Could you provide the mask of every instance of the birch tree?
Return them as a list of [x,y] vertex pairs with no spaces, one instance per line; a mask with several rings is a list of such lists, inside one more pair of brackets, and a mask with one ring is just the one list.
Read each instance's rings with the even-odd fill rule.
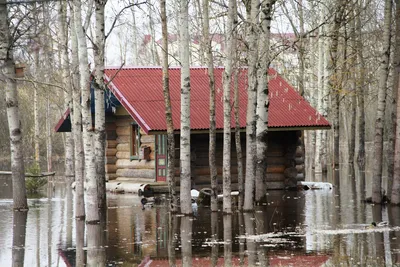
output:
[[[68,44],[67,41],[67,29],[66,25],[67,21],[66,17],[67,11],[67,6],[65,2],[58,2],[58,19],[59,29],[58,33],[59,37],[59,49],[61,52],[61,61],[60,63],[62,80],[62,84],[64,88],[64,108],[72,110],[72,89],[70,85],[69,74]],[[69,183],[72,183],[74,175],[74,140],[73,133],[66,132],[65,135],[65,175]]]
[[275,0],[263,0],[261,4],[260,21],[260,29],[259,62],[259,67],[257,71],[257,97],[256,120],[256,143],[257,147],[256,154],[257,159],[256,168],[256,184],[255,201],[257,202],[264,201],[265,193],[265,179],[267,163],[266,161],[268,129],[269,94],[268,81],[268,70],[270,63],[269,53],[270,49],[270,29],[272,17],[272,10]]
[[78,43],[79,68],[80,76],[81,105],[82,111],[82,119],[83,139],[85,162],[85,174],[86,196],[85,208],[86,216],[86,223],[91,223],[99,221],[97,191],[97,187],[94,151],[93,150],[93,136],[91,112],[91,107],[90,90],[88,90],[90,78],[89,76],[87,46],[86,39],[82,26],[81,11],[81,2],[76,0],[74,3],[75,13],[74,11],[75,27]]
[[250,12],[248,12],[247,24],[248,55],[249,53],[248,62],[248,90],[247,88],[248,98],[246,116],[246,157],[245,188],[244,211],[250,211],[254,209],[254,193],[256,170],[255,162],[256,158],[256,144],[255,140],[256,134],[256,118],[255,120],[257,101],[257,73],[258,51],[257,42],[256,38],[257,34],[258,17],[259,9],[258,10],[259,0],[249,0],[250,4]]
[[386,124],[390,125],[392,129],[388,129],[388,131],[392,130],[388,135],[389,142],[388,147],[390,148],[388,152],[389,157],[388,160],[388,184],[387,186],[388,198],[391,199],[392,188],[394,180],[397,177],[394,175],[395,155],[394,156],[395,151],[397,116],[398,92],[399,75],[400,63],[400,1],[398,0],[395,3],[395,30],[393,38],[394,39],[393,44],[393,62],[392,77],[393,81],[392,88],[392,99],[391,103],[392,107],[392,111],[390,115],[391,120]]
[[338,0],[335,5],[335,9],[334,19],[332,23],[330,31],[329,54],[327,69],[327,75],[328,89],[330,93],[331,97],[333,129],[333,141],[334,145],[333,150],[333,163],[336,170],[339,165],[339,141],[340,137],[339,133],[340,127],[339,121],[340,111],[340,101],[338,85],[338,78],[339,76],[337,68],[338,58],[339,33],[342,23],[345,5],[345,0]]
[[23,211],[28,209],[25,184],[25,173],[22,144],[22,133],[18,102],[17,85],[15,78],[15,64],[13,56],[13,40],[11,35],[9,26],[7,5],[5,0],[0,0],[0,72],[0,85],[5,89],[5,93],[8,124],[10,139],[11,162],[13,197],[13,209],[16,210]]
[[213,40],[210,38],[209,15],[209,0],[203,0],[202,4],[203,14],[203,34],[205,46],[207,65],[208,70],[207,71],[209,80],[210,100],[210,112],[209,119],[210,123],[209,138],[209,159],[211,187],[211,195],[210,199],[211,205],[211,211],[217,211],[218,209],[217,197],[218,193],[217,167],[216,164],[216,133],[215,110],[215,88],[214,67],[211,41]]
[[394,56],[393,63],[394,61],[393,82],[393,91],[393,95],[396,96],[396,112],[394,117],[396,121],[394,125],[396,125],[395,134],[395,144],[393,182],[392,187],[388,186],[388,194],[390,194],[391,203],[396,205],[400,205],[400,104],[399,93],[400,61],[400,0],[395,0],[396,5],[395,14],[396,22],[394,48]]
[[105,90],[104,75],[105,34],[104,29],[104,16],[106,0],[95,0],[95,32],[94,55],[94,61],[95,65],[94,74],[95,119],[95,131],[94,135],[95,147],[95,181],[97,181],[96,191],[94,193],[97,200],[98,206],[102,214],[105,215],[107,203],[106,202],[106,189],[105,166],[105,149],[106,143],[105,120],[105,113],[104,94]]
[[73,98],[72,121],[72,129],[74,140],[74,148],[75,160],[74,164],[75,174],[75,217],[79,220],[84,220],[85,216],[84,195],[84,155],[82,135],[82,113],[80,101],[80,78],[79,67],[78,44],[75,22],[75,17],[76,7],[73,10],[73,15],[71,18],[71,49],[74,53],[71,53],[72,61],[72,70],[71,83],[73,86]]
[[[365,161],[365,105],[364,103],[365,97],[363,92],[365,80],[365,65],[363,53],[362,30],[361,20],[361,16],[359,13],[356,19],[356,25],[357,43],[356,41],[357,49],[356,47],[357,53],[357,65],[358,81],[356,91],[358,92],[357,105],[358,113],[359,117],[358,124],[358,146],[357,161],[360,166],[364,167]],[[362,1],[357,0],[359,10],[363,8]]]
[[392,11],[392,0],[385,0],[385,7],[383,41],[381,60],[379,68],[379,76],[378,99],[378,104],[376,112],[374,140],[374,156],[372,190],[372,203],[381,203],[382,199],[382,186],[383,144],[383,130],[384,120],[385,102],[387,87],[387,82],[389,70],[390,42],[391,23]]
[[163,54],[162,52],[163,84],[163,89],[165,105],[165,113],[167,125],[168,158],[167,175],[167,179],[171,201],[170,212],[176,212],[177,208],[177,199],[175,187],[175,147],[174,128],[173,124],[171,103],[169,85],[169,75],[168,52],[168,35],[167,24],[166,5],[165,0],[161,0],[160,3],[161,14],[162,28],[162,46]]
[[189,44],[188,13],[188,8],[189,2],[186,0],[180,0],[180,42],[181,76],[181,125],[180,148],[180,177],[181,181],[180,186],[180,199],[181,213],[188,215],[192,213],[191,196],[190,192],[191,190],[191,169],[190,132],[190,77],[189,54]]
[[225,63],[225,67],[223,75],[223,96],[224,118],[223,145],[223,212],[227,214],[232,213],[231,192],[231,97],[231,82],[233,59],[234,50],[235,44],[235,40],[233,35],[236,13],[235,6],[236,8],[235,1],[237,0],[230,0],[228,10],[228,19],[226,33],[227,47],[227,51]]

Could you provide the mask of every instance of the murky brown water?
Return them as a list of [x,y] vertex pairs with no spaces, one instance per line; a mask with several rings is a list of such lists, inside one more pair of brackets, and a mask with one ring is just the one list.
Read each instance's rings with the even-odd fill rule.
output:
[[[108,194],[108,213],[106,226],[99,225],[84,229],[84,224],[75,221],[73,211],[73,191],[66,189],[64,183],[56,182],[51,190],[44,190],[42,197],[29,199],[30,210],[26,215],[15,214],[14,221],[17,227],[13,227],[13,216],[11,198],[11,182],[9,177],[0,177],[0,266],[11,266],[13,261],[28,266],[81,266],[84,262],[89,266],[168,266],[172,264],[188,266],[328,266],[400,266],[400,208],[365,205],[361,200],[370,180],[367,172],[365,185],[353,181],[365,174],[344,164],[336,175],[336,181],[341,181],[334,190],[294,191],[270,191],[267,206],[257,208],[257,212],[244,214],[236,212],[229,216],[210,212],[207,207],[196,207],[194,218],[171,216],[164,205],[147,206],[143,211],[139,196],[128,194],[118,195]],[[367,226],[374,221],[387,221],[391,228],[381,227],[371,229]],[[88,244],[103,242],[105,248],[93,250]],[[334,175],[330,174],[326,177],[315,177],[315,179],[335,181]],[[51,198],[47,199],[47,194],[51,194]],[[26,236],[22,235],[26,228]]]

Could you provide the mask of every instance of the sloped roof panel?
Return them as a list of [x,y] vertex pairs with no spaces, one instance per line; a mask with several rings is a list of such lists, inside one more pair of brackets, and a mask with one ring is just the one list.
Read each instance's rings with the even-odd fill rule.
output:
[[[166,131],[165,109],[162,80],[162,69],[158,67],[141,68],[109,68],[105,70],[106,80],[111,81],[109,86],[121,103],[138,123],[143,127],[146,132],[153,131]],[[299,127],[330,127],[329,122],[322,116],[302,97],[274,70],[269,69],[269,95],[270,103],[268,127],[290,128]],[[206,68],[199,67],[190,69],[191,79],[191,129],[196,130],[209,129],[209,82]],[[170,88],[174,126],[176,130],[180,129],[180,68],[171,68],[169,72]],[[215,68],[216,110],[216,123],[217,129],[223,129],[223,95],[222,80],[223,68]],[[247,69],[240,69],[238,76],[238,83],[240,107],[240,125],[243,129],[246,125],[247,89]],[[233,87],[231,91],[232,99],[232,126],[234,126],[233,97]]]

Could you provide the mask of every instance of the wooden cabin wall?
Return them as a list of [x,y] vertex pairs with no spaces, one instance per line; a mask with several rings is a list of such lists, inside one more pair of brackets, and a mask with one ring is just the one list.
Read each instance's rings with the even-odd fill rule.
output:
[[117,148],[116,150],[117,144],[116,126],[115,122],[116,120],[115,116],[106,115],[106,167],[105,165],[106,173],[106,179],[109,180],[113,180],[117,178],[116,171],[117,170],[116,165],[117,157],[116,159]]
[[[285,132],[269,132],[268,140],[267,163],[267,169],[266,178],[268,189],[281,189],[293,186],[298,179],[304,179],[304,176],[299,176],[298,172],[304,165],[304,156],[301,155],[301,149],[298,149],[300,137],[301,135],[299,131],[289,131]],[[191,139],[192,155],[192,181],[197,186],[208,185],[210,182],[210,175],[208,155],[208,134],[193,134]],[[222,173],[223,145],[222,134],[217,134],[216,151],[216,156],[218,176],[219,183],[222,184]],[[236,190],[238,173],[237,162],[236,149],[234,141],[234,135],[232,135],[231,160],[232,190]],[[245,133],[241,133],[241,142],[243,154],[243,166],[245,167],[246,156]],[[176,153],[176,169],[175,174],[179,177],[179,153]],[[177,136],[176,143],[179,149],[179,136]]]
[[149,182],[153,182],[155,179],[155,161],[154,136],[146,135],[141,129],[141,147],[147,146],[151,148],[150,161],[136,159],[132,160],[130,158],[130,148],[131,130],[133,119],[128,115],[124,116],[116,116],[116,122],[115,120],[116,128],[117,141],[116,150],[116,173],[117,179],[122,180],[137,180],[135,181],[149,180]]

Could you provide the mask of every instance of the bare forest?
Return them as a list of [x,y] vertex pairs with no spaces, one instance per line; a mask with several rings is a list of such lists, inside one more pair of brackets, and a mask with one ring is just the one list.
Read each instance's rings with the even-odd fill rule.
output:
[[[192,214],[191,208],[183,200],[189,198],[190,182],[190,66],[208,66],[210,79],[210,140],[210,169],[213,161],[213,92],[212,69],[216,66],[224,66],[224,91],[224,171],[223,175],[224,213],[231,213],[230,192],[230,146],[236,146],[237,140],[231,139],[230,117],[234,110],[230,103],[230,85],[238,68],[248,67],[248,102],[246,135],[247,159],[242,168],[240,194],[244,195],[243,210],[252,210],[255,203],[262,202],[265,195],[264,172],[266,168],[266,140],[268,136],[268,96],[267,71],[271,66],[285,77],[331,124],[331,130],[305,131],[306,167],[318,173],[338,168],[339,164],[351,162],[364,167],[366,160],[366,151],[374,151],[373,190],[366,193],[372,202],[379,203],[387,197],[395,204],[400,204],[400,135],[398,119],[399,106],[398,99],[400,48],[400,1],[352,0],[318,1],[311,0],[265,1],[197,1],[177,0],[161,2],[150,0],[139,1],[99,0],[77,1],[13,1],[1,0],[0,5],[0,83],[3,93],[0,102],[0,159],[5,170],[11,167],[14,181],[22,181],[21,176],[30,165],[37,164],[44,171],[51,171],[54,164],[60,165],[68,183],[75,181],[82,203],[78,215],[90,222],[98,222],[105,205],[105,175],[104,158],[105,152],[104,91],[108,88],[103,78],[105,66],[164,66],[166,116],[168,120],[168,67],[180,66],[182,71],[180,157],[181,213]],[[54,127],[67,109],[71,109],[72,133],[54,133]],[[14,209],[27,209],[27,204],[22,201]],[[86,88],[92,81],[94,90],[92,95]],[[83,185],[86,189],[86,203],[83,203]],[[387,181],[387,188],[382,187],[383,176]],[[92,112],[96,114],[95,123],[91,123]],[[172,172],[168,176],[169,181],[175,181]],[[91,110],[91,102],[95,102],[95,110]],[[23,191],[24,184],[15,186]],[[213,174],[210,179],[213,189]]]

